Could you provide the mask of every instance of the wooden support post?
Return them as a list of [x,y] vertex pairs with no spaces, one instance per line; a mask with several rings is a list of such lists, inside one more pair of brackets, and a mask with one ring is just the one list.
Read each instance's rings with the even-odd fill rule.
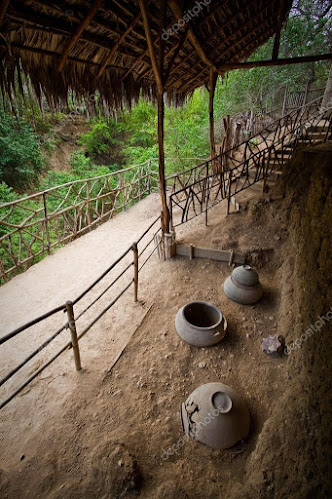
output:
[[189,246],[189,259],[192,260],[193,260],[194,256],[194,247],[191,243]]
[[71,301],[67,301],[66,304],[67,315],[68,319],[68,323],[71,333],[71,339],[73,350],[76,370],[79,371],[81,370],[81,364],[79,348],[78,340],[77,336],[76,325],[74,315],[73,304]]
[[44,213],[45,227],[47,246],[47,253],[50,254],[50,240],[49,233],[48,220],[47,207],[46,198],[46,194],[47,193],[43,192],[43,205]]
[[229,175],[229,183],[228,196],[227,211],[227,215],[231,214],[230,213],[231,197],[231,191],[232,177],[232,173],[230,170]]
[[134,260],[134,301],[137,302],[138,300],[138,250],[137,243],[133,243],[132,248]]
[[[165,173],[164,135],[164,52],[164,44],[162,38],[160,38],[160,42],[159,65],[157,58],[152,38],[150,24],[146,7],[145,0],[138,0],[141,11],[149,52],[152,67],[157,86],[158,94],[157,100],[158,106],[158,138],[159,160],[159,178],[162,206],[162,229],[163,235],[169,233],[169,227],[170,217],[167,203]],[[165,0],[163,0],[161,9],[160,36],[161,37],[162,30],[165,19],[166,5]],[[164,237],[161,238],[164,242]]]
[[[212,68],[210,68],[209,91],[209,111],[210,133],[210,153],[211,159],[215,158],[216,154],[215,143],[214,118],[214,98],[216,85],[217,81],[218,73],[214,72]],[[216,173],[216,166],[214,161],[212,165],[213,172]]]
[[159,170],[159,179],[161,195],[162,205],[162,228],[163,234],[169,233],[169,225],[170,219],[169,210],[167,204],[166,188],[165,171],[165,165],[164,142],[164,99],[163,94],[158,94],[158,128]]

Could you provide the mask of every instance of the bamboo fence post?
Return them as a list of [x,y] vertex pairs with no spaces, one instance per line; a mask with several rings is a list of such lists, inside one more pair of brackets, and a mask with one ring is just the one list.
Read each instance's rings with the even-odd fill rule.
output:
[[67,315],[68,319],[68,323],[71,333],[71,339],[73,350],[76,370],[79,371],[81,370],[81,364],[79,347],[77,335],[76,326],[74,315],[73,304],[71,301],[67,301],[66,304]]
[[46,235],[47,245],[47,253],[50,254],[50,242],[49,233],[48,220],[47,207],[46,198],[46,194],[47,193],[43,192],[43,206],[44,210],[45,226]]
[[148,165],[148,190],[149,194],[151,193],[152,183],[152,178],[151,180],[152,172],[152,162],[153,161],[149,160]]
[[138,300],[138,250],[137,243],[133,243],[132,247],[134,259],[134,301],[137,302]]
[[3,264],[2,260],[0,258],[0,269],[4,282],[7,282],[7,278]]
[[87,203],[86,207],[87,211],[87,221],[89,228],[89,232],[91,229],[91,224],[90,207],[90,182],[88,179],[87,184]]
[[[141,185],[142,175],[142,171],[139,166],[138,173],[138,196],[140,202],[141,199]],[[143,174],[144,176],[144,172],[143,170]]]

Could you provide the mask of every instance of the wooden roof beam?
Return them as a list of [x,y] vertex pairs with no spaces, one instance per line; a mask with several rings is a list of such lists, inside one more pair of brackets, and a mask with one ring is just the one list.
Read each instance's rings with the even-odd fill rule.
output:
[[[64,15],[64,11],[65,13],[67,9],[66,17],[67,19],[75,22],[79,24],[82,22],[82,19],[73,12],[68,11],[68,4],[60,0],[58,0],[55,4],[54,0],[50,3],[46,3],[42,0],[33,0],[33,2],[49,10],[51,10],[58,15]],[[118,36],[117,30],[104,21],[97,17],[93,18],[93,24],[97,27],[105,30],[109,33],[111,33],[116,36]],[[76,3],[71,6],[73,10],[78,7]],[[145,40],[144,36],[140,34],[139,36]],[[119,18],[124,25],[126,22]]]
[[[203,19],[199,25],[200,26],[204,24],[211,16],[215,14],[215,12],[221,8],[222,6],[218,5]],[[133,66],[134,67],[149,53],[149,49],[148,48],[138,57]],[[180,42],[174,46],[165,54],[165,58],[169,57],[173,51],[177,49]],[[142,78],[152,70],[152,68],[149,68],[143,73]],[[154,44],[157,45],[160,40],[159,36],[154,39]],[[128,73],[124,75],[124,79],[130,74],[131,70],[129,68]],[[172,27],[174,23],[170,23],[167,27],[166,30]],[[188,55],[191,56],[194,52],[195,54],[195,49]],[[226,1],[223,3],[227,3],[227,0]]]
[[[217,71],[216,67],[208,57],[204,51],[200,42],[192,27],[189,27],[188,36],[197,53],[204,63],[215,71]],[[178,5],[177,0],[169,0],[169,6],[172,11],[174,15],[177,19],[182,19],[183,15],[182,8]]]
[[[188,59],[193,56],[194,52],[195,54],[195,48],[194,50],[190,52],[186,55],[184,59],[183,59],[179,62],[177,67],[179,68],[182,64],[186,63]],[[223,28],[228,27],[237,17],[237,13],[227,20],[223,26]],[[212,54],[218,48],[224,44],[229,38],[230,37],[226,37],[226,39],[221,42],[216,48],[214,48]],[[256,0],[252,0],[246,7],[246,9],[248,9],[252,7],[256,2]],[[199,61],[192,66],[192,69],[196,68],[199,64]],[[240,32],[243,28],[243,24],[240,30]],[[173,81],[172,85],[173,87],[173,83],[177,83]],[[182,78],[180,77],[176,82],[177,81]]]
[[61,72],[63,69],[67,59],[72,49],[76,43],[79,39],[81,35],[88,26],[98,11],[102,0],[95,0],[82,23],[78,26],[75,32],[66,47],[64,51],[59,64],[58,69]]
[[[44,49],[26,46],[13,42],[10,46],[19,50],[25,51],[56,58],[59,59],[61,58],[62,54],[58,52],[51,51]],[[68,60],[79,64],[92,66],[98,68],[101,66],[98,63],[84,59],[76,58],[78,57],[68,56]],[[111,67],[120,70],[126,71],[129,68],[113,65],[108,67]],[[0,47],[1,45],[1,37],[0,39]]]
[[139,20],[141,16],[141,11],[137,12],[135,16],[127,28],[114,45],[112,49],[108,55],[107,56],[102,66],[98,72],[97,77],[97,78],[101,76],[105,70],[107,66],[111,60],[113,56],[127,36]]
[[227,63],[223,64],[219,70],[227,71],[235,69],[249,69],[257,67],[276,66],[307,63],[325,60],[332,60],[332,53],[327,53],[325,54],[317,55],[305,56],[290,58],[286,58],[274,60],[253,61],[249,62],[235,63]]
[[0,6],[0,25],[2,24],[5,14],[9,5],[9,0],[2,0]]
[[[16,11],[10,10],[11,11],[6,13],[6,18],[12,21],[21,23],[23,28],[32,29],[67,37],[72,35],[69,25],[65,24],[58,20],[44,16],[34,16],[31,12],[25,11],[24,14],[16,13]],[[84,41],[93,45],[104,49],[108,51],[114,47],[110,43],[110,39],[105,39],[99,36],[92,34],[86,31],[81,35],[80,40]],[[119,54],[132,59],[136,59],[136,56],[127,52],[122,49]]]

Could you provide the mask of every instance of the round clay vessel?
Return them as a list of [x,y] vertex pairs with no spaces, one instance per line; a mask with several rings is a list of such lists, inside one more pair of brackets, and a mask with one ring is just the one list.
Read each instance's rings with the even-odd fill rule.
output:
[[224,283],[224,291],[227,297],[236,302],[241,304],[248,305],[256,303],[262,297],[263,291],[259,279],[258,273],[248,265],[244,265],[236,268],[233,270],[232,275],[227,278]]
[[181,416],[183,431],[191,438],[201,442],[214,449],[225,449],[231,447],[241,440],[247,437],[250,427],[250,418],[249,411],[239,395],[230,387],[221,383],[216,382],[203,385],[193,391],[186,401],[181,407]]
[[181,338],[192,345],[200,347],[212,346],[222,340],[226,333],[227,327],[227,322],[221,311],[215,306],[209,303],[201,301],[194,301],[196,302],[191,302],[182,307],[178,312],[175,319],[175,325],[177,332]]

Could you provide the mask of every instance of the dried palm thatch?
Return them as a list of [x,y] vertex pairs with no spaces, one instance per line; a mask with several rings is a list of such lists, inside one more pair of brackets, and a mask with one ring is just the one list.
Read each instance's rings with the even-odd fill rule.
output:
[[[156,98],[161,83],[169,103],[179,104],[198,87],[208,84],[211,70],[223,74],[223,65],[246,60],[249,55],[279,30],[291,6],[291,0],[168,0],[134,0],[95,0],[5,0],[0,11],[0,82],[2,94],[12,95],[15,90],[15,75],[22,72],[30,78],[37,96],[45,95],[50,106],[65,105],[71,91],[84,98],[98,93],[100,100],[109,107],[118,109],[137,100],[140,94],[152,100]],[[162,63],[161,82],[156,79],[153,65]],[[148,47],[150,40],[157,54],[154,62]]]

